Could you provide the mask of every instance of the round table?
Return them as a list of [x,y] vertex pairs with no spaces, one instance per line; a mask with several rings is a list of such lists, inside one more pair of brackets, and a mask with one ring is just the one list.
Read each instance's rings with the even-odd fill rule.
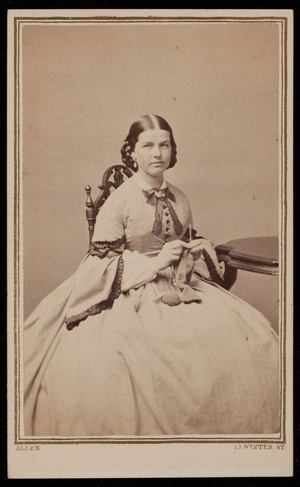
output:
[[247,238],[229,241],[225,244],[218,245],[215,249],[219,260],[225,262],[225,276],[226,288],[229,289],[235,283],[237,276],[237,270],[239,269],[251,272],[273,275],[279,275],[279,265],[278,258],[279,254],[278,237],[258,237],[256,238]]

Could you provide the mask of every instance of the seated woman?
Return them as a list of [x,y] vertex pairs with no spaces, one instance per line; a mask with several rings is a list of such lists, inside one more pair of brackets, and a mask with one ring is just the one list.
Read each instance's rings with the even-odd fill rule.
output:
[[[143,435],[270,434],[279,431],[278,339],[269,322],[260,312],[222,288],[222,272],[213,248],[204,237],[189,239],[184,237],[193,223],[188,198],[178,189],[164,180],[165,171],[176,164],[176,147],[171,126],[160,116],[146,115],[133,123],[121,151],[123,162],[137,173],[113,192],[99,212],[91,247],[75,274],[44,299],[24,324],[24,422],[26,435],[49,436],[76,436]],[[210,270],[215,283],[211,280],[192,278],[194,264],[206,279]]]

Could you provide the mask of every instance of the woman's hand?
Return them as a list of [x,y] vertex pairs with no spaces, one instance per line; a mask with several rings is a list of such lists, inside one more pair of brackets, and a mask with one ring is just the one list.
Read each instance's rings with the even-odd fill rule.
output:
[[181,255],[184,248],[188,248],[188,244],[180,240],[174,240],[174,241],[166,243],[156,258],[157,262],[158,269],[163,270],[168,267],[174,262],[178,261]]
[[209,254],[215,266],[218,273],[222,278],[224,273],[224,272],[220,266],[217,256],[213,246],[209,241],[210,240],[202,239],[196,239],[186,244],[188,249],[190,249],[190,253],[193,255],[194,261],[199,260],[197,259],[202,258],[204,261],[203,254],[203,250],[205,249]]

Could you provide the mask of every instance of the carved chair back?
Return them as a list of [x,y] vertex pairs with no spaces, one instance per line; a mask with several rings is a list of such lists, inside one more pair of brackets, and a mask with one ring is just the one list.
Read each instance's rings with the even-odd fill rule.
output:
[[130,178],[133,174],[131,170],[124,165],[119,164],[111,166],[104,172],[102,180],[102,184],[97,187],[101,190],[94,202],[91,197],[91,188],[88,184],[85,189],[87,195],[86,204],[86,218],[88,223],[89,239],[89,245],[91,244],[97,215],[101,207],[110,195],[112,191],[120,186],[124,182],[125,178]]

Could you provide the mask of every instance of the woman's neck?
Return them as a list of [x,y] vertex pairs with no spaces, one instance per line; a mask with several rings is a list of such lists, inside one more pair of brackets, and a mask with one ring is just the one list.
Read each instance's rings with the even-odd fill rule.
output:
[[163,175],[156,176],[152,176],[139,170],[137,173],[139,177],[153,188],[158,188],[162,185],[163,181],[164,180]]

